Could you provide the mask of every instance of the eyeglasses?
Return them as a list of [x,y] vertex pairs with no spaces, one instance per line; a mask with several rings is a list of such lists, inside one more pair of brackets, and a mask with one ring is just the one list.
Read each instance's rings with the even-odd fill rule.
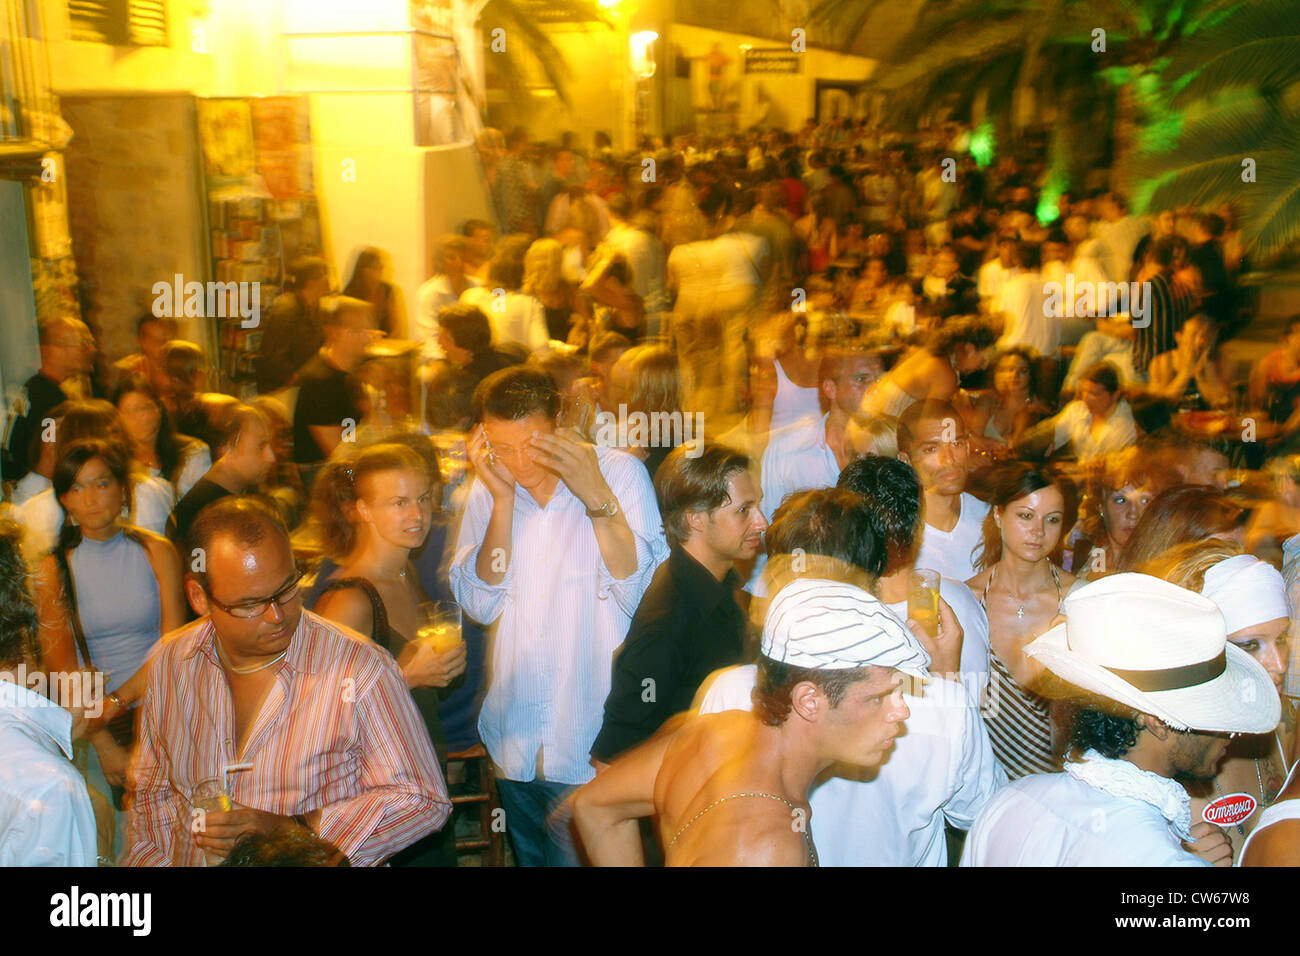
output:
[[234,617],[245,619],[258,618],[265,614],[272,603],[280,607],[285,607],[297,598],[305,572],[299,570],[289,582],[276,593],[263,600],[232,605],[225,605],[208,594],[209,601],[220,609]]

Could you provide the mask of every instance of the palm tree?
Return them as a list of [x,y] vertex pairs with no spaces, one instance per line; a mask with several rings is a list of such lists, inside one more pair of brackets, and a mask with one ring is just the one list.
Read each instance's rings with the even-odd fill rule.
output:
[[582,24],[597,23],[613,27],[593,0],[486,0],[478,23],[486,44],[490,44],[494,29],[502,28],[507,39],[504,52],[492,54],[492,61],[503,84],[513,97],[524,95],[530,86],[530,77],[541,74],[565,104],[569,105],[568,88],[572,72],[542,24]]
[[1182,127],[1173,135],[1147,148],[1137,161],[1149,207],[1159,209],[1229,203],[1240,210],[1244,246],[1260,260],[1275,259],[1300,241],[1300,25],[1293,0],[1254,0],[1208,31],[1184,42],[1169,65],[1170,94],[1165,100]]
[[[943,106],[958,116],[970,117],[979,103],[1001,142],[1020,140],[1033,114],[1053,115],[1050,153],[1054,173],[1074,182],[1088,169],[1112,157],[1122,185],[1128,157],[1147,118],[1144,114],[1160,64],[1185,37],[1203,28],[1242,0],[1051,0],[930,0],[922,5],[914,26],[885,55],[870,83],[886,96],[888,120],[907,122]],[[875,11],[890,0],[821,0],[811,12],[811,21],[829,27],[851,47]]]

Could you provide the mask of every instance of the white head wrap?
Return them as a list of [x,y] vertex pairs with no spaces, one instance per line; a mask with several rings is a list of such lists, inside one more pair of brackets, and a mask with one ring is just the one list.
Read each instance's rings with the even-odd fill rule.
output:
[[918,677],[926,677],[930,659],[929,654],[912,633],[888,608],[868,592],[856,586],[829,580],[809,578],[797,580],[782,588],[771,601],[763,628],[761,650],[764,656],[789,665],[811,669],[850,669],[872,665],[897,669]]
[[1225,620],[1229,634],[1276,619],[1289,617],[1285,583],[1280,573],[1271,565],[1251,555],[1237,555],[1220,562],[1206,571],[1202,593],[1218,606]]

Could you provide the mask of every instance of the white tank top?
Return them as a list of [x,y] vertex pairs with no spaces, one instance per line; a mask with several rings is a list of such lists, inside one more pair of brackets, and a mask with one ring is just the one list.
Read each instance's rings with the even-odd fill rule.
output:
[[771,427],[772,432],[806,418],[819,418],[822,414],[818,387],[804,387],[796,385],[785,373],[779,358],[775,358],[774,362],[777,380],[777,390],[774,400]]
[[[1258,833],[1272,824],[1286,820],[1300,819],[1300,798],[1292,798],[1273,803],[1262,812],[1259,821],[1246,840],[1237,856],[1234,866],[1240,866],[1251,840]],[[1291,784],[1296,768],[1300,766],[1300,760],[1292,768],[1282,788],[1284,790]]]

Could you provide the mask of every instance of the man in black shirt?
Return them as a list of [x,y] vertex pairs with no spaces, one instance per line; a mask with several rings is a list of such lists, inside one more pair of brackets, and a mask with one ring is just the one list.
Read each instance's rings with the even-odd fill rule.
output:
[[167,535],[177,547],[184,561],[188,560],[187,542],[190,527],[201,510],[208,504],[226,496],[243,494],[256,488],[266,477],[275,463],[270,424],[262,412],[252,406],[237,404],[224,411],[218,429],[223,438],[214,450],[219,456],[210,468],[178,502],[167,522]]
[[616,756],[650,738],[669,717],[688,709],[701,683],[714,670],[742,662],[747,622],[734,596],[741,583],[733,563],[756,556],[767,523],[759,508],[759,492],[745,454],[715,443],[692,459],[686,445],[673,450],[659,470],[654,484],[671,550],[668,560],[659,566],[633,617],[623,647],[615,659],[611,690],[606,700],[603,725],[592,748],[593,763],[599,770]]
[[259,393],[264,395],[293,383],[301,366],[315,354],[324,341],[317,312],[320,300],[329,290],[328,264],[322,259],[314,257],[301,257],[290,265],[293,290],[278,296],[262,318],[262,335],[255,367],[256,381]]
[[42,367],[25,382],[25,407],[14,417],[4,444],[3,477],[7,480],[18,480],[35,465],[35,457],[29,457],[30,447],[52,409],[69,398],[60,387],[64,381],[90,372],[94,364],[96,345],[88,327],[76,318],[60,317],[41,322],[38,329]]
[[305,363],[299,373],[300,388],[294,415],[294,461],[304,467],[304,487],[310,487],[309,476],[315,476],[312,467],[326,460],[341,441],[355,432],[362,415],[354,396],[357,384],[351,377],[365,359],[366,349],[376,336],[374,309],[368,302],[341,295],[326,297],[320,304],[326,342],[316,355]]

